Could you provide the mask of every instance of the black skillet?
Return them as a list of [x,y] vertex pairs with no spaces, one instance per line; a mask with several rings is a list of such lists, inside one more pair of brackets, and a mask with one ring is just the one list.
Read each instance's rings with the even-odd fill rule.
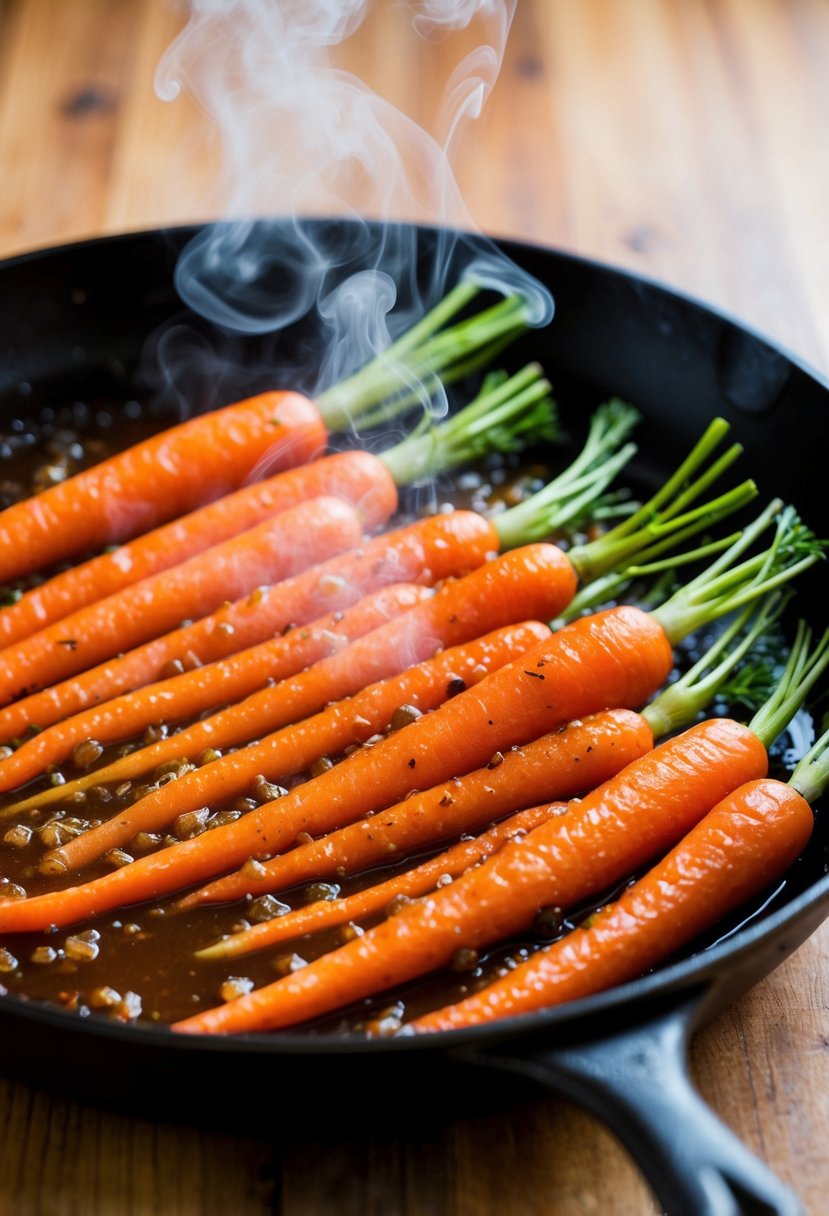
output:
[[[816,834],[780,889],[711,934],[674,964],[611,992],[542,1014],[471,1032],[373,1042],[295,1035],[254,1035],[223,1040],[180,1037],[158,1028],[121,1026],[0,997],[4,1074],[77,1098],[152,1113],[163,1091],[165,1116],[205,1120],[229,1105],[276,1119],[286,1094],[295,1113],[312,1097],[318,1118],[321,1094],[348,1093],[349,1109],[399,1110],[398,1093],[448,1106],[493,1088],[493,1069],[500,1073],[499,1100],[506,1101],[511,1080],[566,1094],[602,1116],[628,1145],[671,1216],[797,1213],[798,1201],[722,1126],[693,1090],[686,1069],[687,1046],[694,1028],[783,961],[829,913],[826,840],[819,814]],[[570,414],[612,393],[636,403],[647,419],[641,430],[643,476],[668,470],[713,414],[726,415],[747,451],[744,466],[770,495],[793,499],[814,530],[829,534],[825,489],[812,474],[814,450],[828,435],[829,385],[754,334],[707,308],[639,278],[544,249],[503,242],[504,251],[553,290],[557,313],[550,328],[532,333],[508,355],[513,365],[530,355],[542,360]],[[161,349],[169,371],[167,392],[175,391],[176,367],[183,369],[190,399],[209,406],[280,381],[280,368],[318,367],[319,333],[307,319],[274,337],[240,338],[197,321],[184,309],[171,284],[176,257],[195,229],[131,235],[38,252],[0,264],[0,417],[8,419],[44,404],[70,402],[75,396],[125,399],[132,393],[165,392],[157,374]],[[801,587],[797,608],[822,628],[825,603],[816,574]],[[380,230],[338,223],[329,231],[337,248],[360,247]],[[416,233],[422,268],[429,266],[437,236],[421,229]],[[281,382],[298,383],[292,370]]]

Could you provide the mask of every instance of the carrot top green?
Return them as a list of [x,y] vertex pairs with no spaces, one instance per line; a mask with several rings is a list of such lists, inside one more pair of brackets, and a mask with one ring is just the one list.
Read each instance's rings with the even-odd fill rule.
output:
[[808,803],[813,804],[829,788],[829,730],[826,730],[817,740],[795,767],[789,782]]
[[380,457],[398,485],[410,484],[423,477],[431,477],[462,464],[477,460],[492,452],[520,451],[528,442],[541,440],[552,442],[559,439],[555,403],[551,395],[550,386],[538,364],[532,363],[511,377],[502,372],[488,374],[475,398],[466,407],[437,424],[425,416],[411,434]]
[[527,327],[528,305],[522,296],[512,295],[472,316],[447,327],[447,323],[469,305],[481,288],[469,280],[459,284],[419,321],[356,373],[316,396],[316,403],[326,424],[331,430],[364,429],[380,425],[429,400],[438,390],[487,364]]
[[829,664],[829,628],[825,631],[818,643],[812,649],[812,630],[801,620],[798,625],[795,641],[784,669],[772,694],[751,720],[750,727],[768,747],[785,728],[799,708],[803,705],[808,695]]
[[785,597],[779,593],[773,593],[758,605],[748,605],[722,630],[700,658],[678,679],[663,690],[642,712],[656,738],[686,726],[718,696],[726,699],[731,706],[741,704],[750,708],[757,708],[771,696],[774,688],[774,670],[765,657],[743,664],[743,660],[754,650],[758,640],[769,631],[779,618],[785,604]]
[[[823,556],[827,542],[816,537],[802,522],[794,509],[775,498],[765,509],[711,565],[684,586],[652,612],[674,644],[712,622],[782,586],[813,565]],[[772,523],[775,530],[771,544],[763,552],[739,561]]]

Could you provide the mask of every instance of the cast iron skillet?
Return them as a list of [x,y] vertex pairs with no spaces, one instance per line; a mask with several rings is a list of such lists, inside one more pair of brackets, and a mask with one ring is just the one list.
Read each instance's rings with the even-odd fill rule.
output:
[[[294,1113],[312,1096],[318,1118],[321,1094],[348,1094],[350,1111],[363,1097],[377,1111],[398,1110],[395,1093],[448,1096],[493,1089],[491,1073],[566,1094],[606,1118],[643,1167],[664,1206],[674,1216],[730,1216],[737,1213],[795,1213],[798,1200],[721,1125],[692,1088],[686,1069],[687,1044],[696,1026],[771,970],[798,946],[829,912],[825,835],[819,814],[815,836],[779,891],[718,929],[673,965],[610,992],[548,1012],[468,1032],[373,1042],[282,1034],[213,1039],[173,1035],[165,1030],[115,1025],[1,997],[2,1070],[10,1076],[85,1100],[152,1112],[162,1091],[166,1117],[209,1119],[232,1093],[234,1110],[262,1108],[275,1121],[286,1096]],[[642,476],[668,470],[713,414],[724,414],[747,449],[744,466],[770,495],[790,497],[819,534],[829,533],[826,497],[809,473],[814,446],[827,436],[829,385],[751,332],[709,309],[637,277],[544,249],[503,242],[506,253],[553,289],[557,316],[548,330],[533,333],[508,356],[514,366],[530,355],[542,359],[568,409],[617,393],[644,411]],[[177,254],[196,230],[180,229],[88,242],[19,257],[0,266],[0,416],[8,418],[40,404],[99,393],[124,399],[132,392],[175,391],[176,357],[181,358],[190,399],[210,406],[280,382],[279,367],[316,366],[314,325],[304,320],[275,338],[240,338],[195,321],[176,298],[171,277]],[[336,221],[332,230],[337,248],[363,248],[380,229]],[[800,589],[797,608],[822,628],[824,604],[816,575]],[[437,241],[447,236],[420,228],[416,233],[424,275]],[[173,373],[167,388],[157,377],[159,349]],[[195,346],[203,353],[197,368],[186,360]]]

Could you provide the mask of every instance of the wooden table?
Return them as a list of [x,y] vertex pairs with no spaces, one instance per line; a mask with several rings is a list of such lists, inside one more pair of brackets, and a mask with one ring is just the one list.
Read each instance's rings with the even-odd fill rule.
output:
[[[731,310],[826,372],[829,368],[829,139],[829,4],[821,0],[523,0],[513,25],[503,72],[483,115],[458,148],[458,173],[469,209],[482,229],[555,244],[660,278]],[[311,1216],[315,1213],[514,1214],[630,1216],[655,1211],[646,1185],[612,1137],[590,1118],[563,1102],[540,1101],[504,1115],[484,1115],[405,1139],[360,1134],[321,1147],[300,1132],[278,1145],[242,1123],[235,1137],[121,1118],[4,1085],[0,1145],[0,1210],[19,1213],[193,1216],[207,1214]],[[227,199],[226,183],[217,182],[218,148],[202,112],[186,97],[168,106],[152,94],[153,71],[181,20],[159,0],[0,0],[0,253],[74,238],[220,214]],[[825,1212],[829,1169],[828,926],[777,972],[697,1036],[694,1073],[704,1095],[738,1134],[799,1192],[811,1213]],[[404,25],[405,13],[379,0],[371,18],[338,58],[422,122],[433,122],[439,90],[469,40],[417,44]],[[280,204],[263,193],[260,209]]]

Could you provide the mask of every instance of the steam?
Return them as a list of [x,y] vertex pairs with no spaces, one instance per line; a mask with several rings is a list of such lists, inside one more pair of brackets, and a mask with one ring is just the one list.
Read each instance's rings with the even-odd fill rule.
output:
[[[176,290],[194,311],[227,330],[253,335],[273,333],[315,310],[326,354],[314,390],[338,380],[381,349],[464,273],[505,294],[519,289],[531,302],[533,323],[545,324],[553,313],[550,294],[475,231],[450,164],[453,153],[469,123],[478,117],[499,75],[516,0],[418,0],[410,6],[412,37],[443,41],[460,31],[475,31],[480,43],[457,63],[445,85],[436,134],[431,134],[332,60],[332,51],[365,22],[372,0],[191,0],[187,24],[163,57],[157,73],[156,92],[169,101],[188,88],[213,120],[222,142],[224,168],[216,188],[230,219],[203,230],[185,249],[176,268]],[[416,228],[400,221],[439,225],[425,257]],[[348,217],[352,224],[311,224],[300,216]]]

